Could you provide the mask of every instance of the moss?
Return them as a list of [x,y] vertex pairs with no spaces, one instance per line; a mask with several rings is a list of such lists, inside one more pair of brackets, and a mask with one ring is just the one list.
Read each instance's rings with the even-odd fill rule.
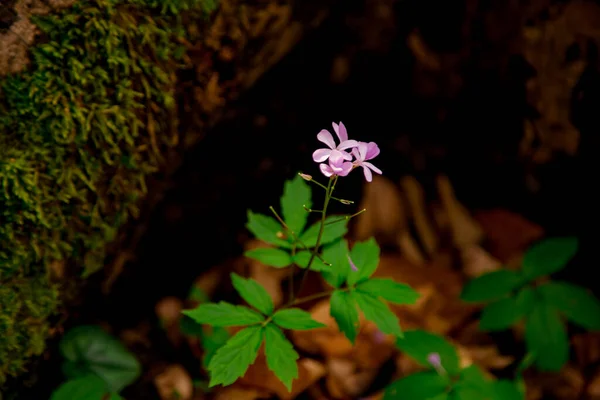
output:
[[42,43],[32,49],[32,65],[29,71],[0,80],[0,329],[0,382],[23,371],[27,358],[42,353],[49,326],[48,319],[57,309],[59,288],[47,279],[49,267],[54,260],[66,260],[78,266],[85,276],[103,266],[106,244],[114,239],[119,227],[138,212],[136,206],[146,193],[146,178],[161,167],[161,153],[177,141],[175,99],[176,72],[185,49],[179,44],[186,35],[182,15],[192,19],[209,11],[215,4],[207,0],[83,0],[59,14],[37,18],[35,22],[45,34]]

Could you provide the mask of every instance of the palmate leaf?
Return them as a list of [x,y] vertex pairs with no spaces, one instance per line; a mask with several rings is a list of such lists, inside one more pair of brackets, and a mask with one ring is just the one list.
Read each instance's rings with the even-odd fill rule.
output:
[[66,381],[53,392],[50,400],[122,400],[122,397],[115,393],[109,394],[106,384],[101,378],[93,374],[89,374],[79,378]]
[[399,399],[406,400],[429,400],[433,398],[438,399],[436,396],[442,396],[451,382],[446,376],[441,376],[437,373],[433,371],[421,371],[402,378],[394,382],[387,387],[384,394],[383,400],[395,400]]
[[292,244],[288,241],[284,240],[279,236],[283,234],[284,229],[279,222],[272,217],[260,214],[254,213],[248,209],[247,216],[248,220],[246,227],[256,238],[279,247],[287,248],[291,248]]

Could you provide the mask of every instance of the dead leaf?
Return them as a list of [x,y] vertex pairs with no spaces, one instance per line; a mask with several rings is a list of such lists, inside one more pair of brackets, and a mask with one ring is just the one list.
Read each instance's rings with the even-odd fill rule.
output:
[[270,393],[264,390],[254,387],[249,387],[237,382],[233,384],[233,385],[218,389],[215,393],[214,400],[250,400],[267,399],[271,397]]
[[175,400],[173,399],[187,400],[191,399],[193,392],[193,383],[191,377],[183,367],[179,365],[170,365],[161,373],[154,378],[154,382],[158,392],[162,400]]
[[260,351],[255,362],[249,368],[245,375],[241,378],[239,382],[247,385],[256,387],[277,395],[279,399],[285,400],[289,400],[293,399],[324,376],[326,372],[325,367],[320,363],[311,359],[303,358],[298,361],[298,378],[292,382],[292,389],[290,393],[285,386],[268,367],[267,365],[263,347]]
[[481,226],[486,236],[487,249],[493,257],[505,263],[516,254],[521,254],[528,245],[544,236],[544,231],[540,226],[529,221],[519,215],[509,211],[500,209],[481,211],[474,213],[475,218]]

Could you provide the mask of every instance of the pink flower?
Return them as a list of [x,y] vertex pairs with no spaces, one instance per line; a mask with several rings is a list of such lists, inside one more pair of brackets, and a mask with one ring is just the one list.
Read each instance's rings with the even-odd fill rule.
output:
[[323,174],[327,177],[334,175],[343,176],[347,176],[353,168],[354,166],[351,162],[347,162],[342,154],[343,153],[351,156],[347,153],[343,152],[332,152],[329,158],[329,163],[324,163],[320,164],[320,169]]
[[376,157],[380,152],[379,148],[375,142],[371,142],[367,143],[363,142],[358,142],[357,147],[352,148],[352,153],[356,159],[353,164],[354,166],[359,167],[357,166],[363,167],[363,170],[365,178],[368,182],[372,182],[372,174],[371,170],[378,174],[382,174],[382,171],[369,162],[366,162]]
[[[332,123],[333,128],[340,141],[340,144],[336,146],[334,139],[330,132],[324,129],[319,132],[317,139],[328,146],[328,149],[324,148],[316,150],[313,154],[313,160],[318,163],[321,163],[335,155],[339,156],[348,161],[352,159],[352,156],[344,150],[356,147],[358,143],[356,140],[348,140],[347,130],[341,121],[340,124]],[[331,169],[335,167],[330,164]]]
[[352,260],[350,256],[351,255],[347,255],[347,256],[351,269],[356,272],[357,270],[358,272],[358,269]]

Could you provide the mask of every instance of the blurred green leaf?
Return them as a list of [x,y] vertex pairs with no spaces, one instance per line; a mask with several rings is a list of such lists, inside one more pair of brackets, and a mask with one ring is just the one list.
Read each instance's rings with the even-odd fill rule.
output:
[[495,331],[507,329],[529,314],[534,306],[535,298],[534,291],[528,287],[523,289],[515,296],[508,297],[497,301],[486,306],[483,310],[479,324],[480,329],[486,331]]
[[64,359],[63,370],[69,379],[76,379],[93,373],[104,381],[108,390],[113,393],[117,393],[132,383],[140,376],[141,366],[135,357],[115,338],[107,333],[101,327],[89,325],[76,327],[67,332],[60,342],[60,351]]
[[410,330],[404,332],[404,337],[397,340],[396,345],[400,350],[417,361],[421,365],[427,367],[431,367],[428,358],[430,354],[435,353],[439,354],[442,365],[447,372],[452,375],[458,374],[460,371],[458,354],[454,346],[441,336],[422,330]]
[[438,400],[446,391],[450,384],[450,380],[446,377],[441,376],[433,371],[423,371],[407,376],[396,381],[387,386],[385,390],[383,400],[429,400],[433,398]]
[[535,355],[535,364],[540,371],[559,371],[567,361],[569,356],[569,342],[565,327],[559,316],[557,311],[552,307],[544,302],[537,301],[526,323],[525,338],[528,351]]
[[546,239],[534,245],[528,249],[524,256],[522,264],[522,269],[525,276],[530,280],[539,277],[552,274],[562,269],[577,252],[578,248],[578,239],[574,237],[558,237]]
[[485,302],[500,299],[525,283],[525,280],[519,272],[504,269],[485,274],[470,281],[465,286],[461,294],[461,299],[467,302]]
[[574,323],[588,330],[600,330],[600,301],[587,290],[581,287],[566,282],[552,281],[538,287],[537,290],[547,304],[558,310]]

